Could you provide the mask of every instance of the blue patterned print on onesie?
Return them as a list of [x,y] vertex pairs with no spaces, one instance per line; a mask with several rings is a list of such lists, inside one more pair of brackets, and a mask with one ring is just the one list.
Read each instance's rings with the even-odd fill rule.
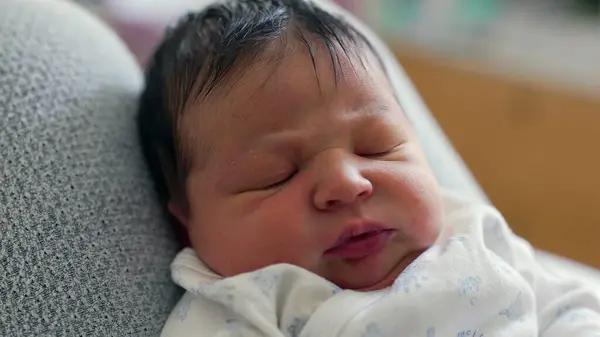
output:
[[279,275],[271,270],[260,270],[254,273],[253,272],[252,280],[266,297],[270,297],[275,287],[279,280]]
[[177,318],[182,322],[186,319],[190,310],[192,304],[193,298],[193,296],[184,295],[184,296],[177,305],[177,309],[176,314]]
[[582,308],[574,309],[570,306],[565,306],[558,310],[556,315],[557,319],[563,319],[571,323],[581,323],[592,322],[594,318],[593,312],[588,309]]
[[476,330],[468,330],[462,331],[457,334],[457,337],[484,337],[484,334],[475,329]]
[[559,308],[556,314],[556,317],[557,319],[562,317],[572,309],[573,308],[569,305]]
[[289,336],[291,337],[295,337],[299,336],[306,323],[306,320],[296,317],[292,322],[287,328],[286,330]]
[[244,327],[243,325],[239,323],[236,319],[227,319],[225,328],[228,333],[228,337],[244,337],[243,331]]
[[462,236],[453,236],[449,238],[447,242],[443,247],[441,251],[442,254],[445,254],[448,250],[454,246],[459,244],[461,245],[466,241],[466,237]]
[[365,330],[361,335],[361,337],[384,337],[384,336],[378,324],[376,323],[371,323],[366,326]]
[[409,293],[414,290],[418,290],[428,279],[424,274],[425,272],[426,262],[422,261],[415,261],[404,270],[392,285],[392,290],[397,291],[402,291],[406,293]]
[[191,292],[198,295],[215,300],[219,301],[227,306],[232,306],[235,300],[233,293],[236,289],[235,285],[227,284],[223,285],[221,282],[214,284],[200,284],[196,289],[192,289]]
[[460,297],[465,297],[469,298],[469,303],[473,306],[477,303],[477,298],[475,295],[479,293],[480,286],[482,281],[480,277],[476,276],[471,276],[463,278],[458,280],[459,286],[459,291]]
[[522,294],[520,291],[517,297],[509,307],[503,310],[499,313],[501,316],[505,316],[508,320],[513,321],[519,321],[523,320],[525,314],[524,305],[522,301]]

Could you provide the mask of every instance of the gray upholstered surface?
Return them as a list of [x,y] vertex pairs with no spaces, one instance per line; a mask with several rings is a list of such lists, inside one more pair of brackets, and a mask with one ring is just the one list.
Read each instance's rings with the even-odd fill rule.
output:
[[63,1],[35,0],[0,0],[0,336],[157,336],[173,304],[178,298],[178,291],[168,278],[168,266],[176,250],[176,245],[161,216],[138,147],[134,121],[136,96],[142,86],[142,76],[135,62],[121,42],[105,27],[84,12]]

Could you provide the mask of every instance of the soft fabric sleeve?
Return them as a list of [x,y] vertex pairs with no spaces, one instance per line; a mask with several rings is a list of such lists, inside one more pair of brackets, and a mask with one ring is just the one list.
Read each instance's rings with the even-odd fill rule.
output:
[[590,337],[600,336],[600,294],[595,286],[575,279],[571,279],[571,275],[559,274],[545,268],[536,260],[535,251],[528,242],[512,233],[502,217],[495,209],[490,212],[482,213],[486,245],[519,272],[531,286],[535,294],[536,298],[539,332],[539,336],[548,337],[571,336]]

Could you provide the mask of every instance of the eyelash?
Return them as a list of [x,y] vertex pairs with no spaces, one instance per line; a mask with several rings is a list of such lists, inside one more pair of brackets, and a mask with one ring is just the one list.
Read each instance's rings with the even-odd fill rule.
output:
[[369,157],[381,157],[389,154],[394,150],[388,150],[390,151],[378,152],[380,153],[367,154],[363,154],[360,156]]
[[263,188],[265,190],[269,190],[281,187],[287,183],[296,175],[297,171],[295,171],[289,175],[285,178],[275,183],[269,185]]
[[[285,178],[281,180],[261,188],[261,190],[270,190],[278,188],[283,186],[289,182],[297,173],[297,171],[294,171],[286,177]],[[389,150],[377,153],[369,154],[358,154],[361,156],[369,158],[372,157],[382,157],[386,155],[388,155],[396,150],[400,145],[400,144],[399,144],[393,147]]]
[[390,149],[382,152],[374,153],[362,154],[358,154],[361,156],[370,158],[373,157],[380,157],[391,154],[392,153],[401,145],[399,144],[397,145],[396,145]]

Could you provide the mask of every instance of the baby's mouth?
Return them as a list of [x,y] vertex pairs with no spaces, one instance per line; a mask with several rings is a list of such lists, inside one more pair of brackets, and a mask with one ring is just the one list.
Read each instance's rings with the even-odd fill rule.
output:
[[362,228],[352,229],[343,233],[333,246],[325,251],[324,256],[331,258],[338,258],[352,260],[362,259],[380,252],[385,246],[396,230],[392,229],[388,229],[378,225],[370,225]]

